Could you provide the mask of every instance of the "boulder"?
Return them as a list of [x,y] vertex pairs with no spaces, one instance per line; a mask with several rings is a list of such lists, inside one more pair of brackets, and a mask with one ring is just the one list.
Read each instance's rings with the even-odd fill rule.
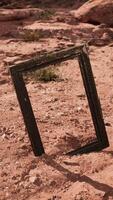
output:
[[42,10],[40,9],[30,8],[32,9],[28,8],[30,9],[0,9],[0,21],[7,21],[18,20],[22,20],[33,16],[37,16],[37,19],[39,15],[39,18],[42,12]]
[[75,18],[83,22],[92,23],[90,24],[98,25],[102,23],[109,25],[113,25],[113,1],[109,0],[90,0],[84,4],[77,10],[72,10],[71,13]]

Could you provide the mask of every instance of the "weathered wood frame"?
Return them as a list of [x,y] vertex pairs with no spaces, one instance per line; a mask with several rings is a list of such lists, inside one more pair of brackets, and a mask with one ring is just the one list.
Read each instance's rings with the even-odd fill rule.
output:
[[100,104],[93,75],[89,58],[87,51],[87,49],[85,45],[80,45],[82,46],[76,47],[68,48],[61,51],[55,51],[44,55],[40,57],[36,57],[30,60],[28,60],[19,64],[14,65],[10,67],[10,71],[13,82],[16,92],[17,96],[23,116],[26,127],[28,132],[29,138],[31,142],[32,148],[35,155],[35,156],[39,156],[45,153],[43,145],[41,139],[40,135],[35,118],[31,104],[25,84],[23,77],[23,73],[29,71],[38,69],[45,68],[51,64],[55,64],[61,62],[71,59],[78,58],[81,73],[88,101],[95,130],[97,139],[95,141],[80,148],[67,153],[69,155],[74,155],[84,153],[88,153],[94,151],[98,151],[109,146],[108,138],[107,135],[105,127]]

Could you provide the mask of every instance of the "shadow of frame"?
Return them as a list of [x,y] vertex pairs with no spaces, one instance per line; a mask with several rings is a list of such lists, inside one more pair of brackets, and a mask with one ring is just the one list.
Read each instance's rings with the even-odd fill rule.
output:
[[[103,198],[103,200],[107,200],[110,196],[113,197],[113,187],[104,183],[102,183],[92,179],[89,177],[85,175],[76,174],[70,171],[64,167],[62,166],[54,160],[52,156],[48,156],[46,153],[45,155],[43,155],[41,159],[42,159],[45,164],[48,165],[57,170],[61,173],[70,181],[74,183],[77,181],[82,182],[88,183],[89,184],[94,187],[94,188],[103,192],[105,192],[105,194]],[[78,165],[76,162],[75,165]]]

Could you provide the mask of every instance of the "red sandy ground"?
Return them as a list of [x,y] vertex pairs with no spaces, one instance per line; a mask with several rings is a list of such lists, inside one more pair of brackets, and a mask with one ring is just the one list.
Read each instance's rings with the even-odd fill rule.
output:
[[[92,25],[84,24],[72,25],[68,23],[56,21],[56,15],[49,21],[28,21],[0,22],[1,26],[0,49],[0,169],[0,200],[7,200],[57,200],[113,200],[113,124],[113,54],[113,45],[108,45],[99,47],[95,46],[90,46],[89,50],[89,54],[99,95],[101,101],[104,118],[109,139],[110,143],[110,147],[98,153],[93,153],[70,157],[66,156],[64,153],[92,141],[95,137],[95,133],[92,124],[86,96],[83,86],[78,64],[76,60],[70,60],[56,66],[60,79],[59,81],[46,83],[32,81],[27,82],[27,86],[35,115],[40,131],[43,143],[47,154],[40,157],[34,157],[30,144],[16,96],[8,69],[10,65],[16,62],[30,57],[43,50],[51,51],[58,47],[67,46],[70,42],[79,43],[84,42],[84,36],[82,39],[82,32],[90,34],[90,29],[95,27]],[[54,34],[47,38],[42,39],[37,42],[25,42],[18,38],[18,34],[23,28],[48,30]],[[64,9],[58,15],[69,20]],[[74,41],[78,30],[81,35]]]

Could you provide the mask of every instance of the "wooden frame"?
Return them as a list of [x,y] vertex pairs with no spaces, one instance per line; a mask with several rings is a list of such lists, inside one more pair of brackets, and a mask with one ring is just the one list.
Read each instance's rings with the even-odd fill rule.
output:
[[69,155],[74,155],[84,153],[88,153],[94,151],[102,150],[104,148],[108,147],[109,145],[108,139],[105,127],[100,104],[93,75],[89,58],[87,51],[87,49],[85,45],[80,45],[82,46],[64,49],[61,51],[57,51],[51,52],[39,57],[36,57],[30,60],[28,60],[19,64],[14,65],[10,67],[10,71],[13,82],[16,92],[17,96],[23,116],[24,120],[28,133],[35,156],[39,156],[45,153],[43,145],[41,139],[40,135],[35,118],[31,104],[25,84],[24,80],[23,79],[23,73],[29,71],[38,69],[45,68],[51,64],[55,64],[70,59],[78,58],[81,73],[88,101],[95,130],[97,139],[96,140],[96,141],[84,146],[80,148],[67,153]]

